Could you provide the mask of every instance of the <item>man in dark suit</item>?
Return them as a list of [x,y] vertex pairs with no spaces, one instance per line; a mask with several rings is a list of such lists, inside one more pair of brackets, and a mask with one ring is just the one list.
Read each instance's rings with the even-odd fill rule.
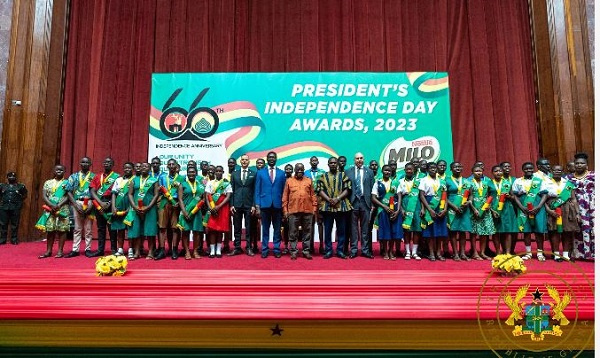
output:
[[250,161],[248,155],[244,154],[240,159],[241,168],[234,170],[231,174],[230,182],[233,190],[231,211],[233,219],[234,233],[234,250],[229,253],[228,256],[235,256],[243,253],[241,246],[242,218],[243,218],[246,230],[246,254],[249,256],[254,256],[251,244],[250,236],[252,222],[250,219],[251,215],[255,213],[255,208],[253,204],[254,198],[254,192],[256,172],[248,168]]
[[353,208],[351,220],[352,220],[351,228],[352,232],[351,239],[350,258],[356,258],[358,253],[358,241],[360,236],[361,248],[361,256],[373,259],[374,257],[369,244],[369,240],[371,240],[371,234],[368,230],[369,225],[370,213],[372,205],[370,198],[375,181],[372,170],[364,167],[364,157],[362,153],[358,152],[354,158],[355,165],[345,171],[346,176],[350,179],[352,188],[350,199]]
[[273,249],[276,259],[281,257],[280,245],[281,239],[282,197],[286,179],[284,171],[275,167],[278,155],[274,152],[267,153],[267,166],[257,172],[255,183],[254,202],[258,213],[260,214],[262,226],[262,258],[267,258],[269,250],[268,244],[269,240],[269,230],[272,223],[274,233],[273,240]]

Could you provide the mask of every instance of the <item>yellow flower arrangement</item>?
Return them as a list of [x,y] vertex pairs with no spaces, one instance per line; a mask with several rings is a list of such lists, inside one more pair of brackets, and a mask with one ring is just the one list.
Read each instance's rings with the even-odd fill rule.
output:
[[128,262],[126,256],[121,256],[109,255],[98,259],[95,264],[96,271],[98,276],[122,276],[125,274]]
[[520,256],[508,254],[504,254],[502,255],[498,255],[493,259],[492,264],[492,268],[493,268],[506,273],[514,273],[518,274],[526,272],[527,269],[523,261]]

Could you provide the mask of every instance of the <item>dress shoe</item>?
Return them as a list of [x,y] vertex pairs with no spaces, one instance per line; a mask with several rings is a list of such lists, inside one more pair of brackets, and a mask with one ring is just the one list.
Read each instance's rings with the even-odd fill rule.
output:
[[332,256],[332,253],[328,253],[323,256],[324,259],[328,259],[332,258],[333,254]]
[[308,260],[312,260],[313,258],[311,254],[309,253],[303,253],[303,257],[307,259]]
[[275,258],[281,258],[281,253],[276,253],[274,254]]
[[261,258],[266,259],[268,257],[268,253],[262,253],[261,256]]
[[85,250],[85,256],[89,258],[94,257],[93,255],[95,254],[90,250]]
[[323,253],[324,255],[324,248],[325,247],[321,246],[320,245],[318,253],[322,255]]
[[351,254],[348,256],[350,259],[354,259],[357,258],[357,255],[355,254]]
[[88,251],[86,251],[86,256],[89,257],[98,257],[103,256],[103,251],[96,251],[92,253],[88,256]]
[[361,257],[369,258],[370,259],[374,259],[374,255],[370,253],[366,253],[368,254],[361,254]]
[[166,256],[165,251],[162,247],[161,249],[159,249],[154,258],[154,260],[161,260],[165,258]]
[[75,251],[71,251],[71,252],[65,255],[64,257],[67,258],[71,258],[79,256],[79,252]]
[[17,241],[11,241],[11,244],[13,245],[17,245],[20,243]]
[[296,260],[297,258],[297,254],[296,253],[292,253],[291,256],[291,260]]
[[[171,253],[171,259],[173,260],[177,260],[179,255],[178,254],[177,250],[172,250]],[[190,257],[191,260],[191,255],[188,253],[190,252],[187,253]],[[187,260],[187,257],[186,258]]]
[[285,247],[282,251],[282,254],[285,255],[289,253],[289,250],[286,248]]
[[256,247],[255,246],[252,250],[254,254],[257,254],[258,252],[258,248]]
[[227,256],[234,256],[238,255],[243,254],[243,251],[241,249],[237,249],[237,248],[227,254]]
[[251,257],[253,257],[255,255],[253,251],[251,250],[253,249],[248,249],[246,252],[247,255]]
[[339,258],[343,259],[347,259],[349,257],[343,253],[338,253],[336,256]]
[[228,253],[232,250],[230,250],[230,246],[228,245],[224,245],[222,251],[224,253]]

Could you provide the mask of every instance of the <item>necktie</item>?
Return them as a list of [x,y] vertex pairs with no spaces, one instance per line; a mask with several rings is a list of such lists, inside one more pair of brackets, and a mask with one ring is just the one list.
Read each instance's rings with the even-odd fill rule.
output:
[[245,185],[246,180],[247,172],[246,170],[243,170],[242,179],[242,181]]
[[362,169],[360,168],[357,169],[356,182],[356,195],[359,197],[363,196],[362,195],[362,190],[361,186],[362,180]]
[[273,184],[274,181],[274,168],[272,167],[270,167],[270,179]]

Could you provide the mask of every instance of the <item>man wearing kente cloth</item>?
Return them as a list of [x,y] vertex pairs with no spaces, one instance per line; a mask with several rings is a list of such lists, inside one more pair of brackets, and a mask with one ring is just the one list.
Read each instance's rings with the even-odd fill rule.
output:
[[348,198],[351,190],[351,183],[349,179],[343,171],[338,170],[338,161],[336,157],[330,157],[328,161],[329,172],[325,173],[318,179],[317,192],[322,199],[319,209],[323,217],[324,225],[325,254],[323,259],[328,259],[333,256],[332,239],[332,233],[334,220],[336,225],[336,239],[337,243],[336,256],[342,259],[348,258],[344,251],[345,243],[348,239],[349,232],[345,232],[347,213],[351,213],[352,207]]
[[[317,195],[317,201],[320,202],[320,196],[318,196],[317,187],[317,183],[319,179],[325,172],[324,170],[318,167],[319,162],[317,156],[312,156],[310,159],[311,168],[305,171],[304,176],[310,178],[312,182],[314,190]],[[324,234],[323,231],[323,219],[318,212],[313,221],[317,223],[317,228],[319,236],[319,254],[324,254],[323,239]],[[315,253],[314,244],[314,240],[315,232],[314,227],[311,231],[310,248],[311,255]]]
[[54,175],[53,179],[47,180],[44,184],[43,188],[44,212],[36,224],[36,228],[46,233],[46,252],[39,256],[40,259],[46,258],[52,256],[52,248],[57,235],[59,240],[58,250],[56,258],[62,258],[66,234],[69,230],[69,215],[68,198],[66,188],[67,183],[64,179],[65,168],[61,165],[56,165],[54,169]]
[[144,237],[148,240],[148,251],[147,259],[154,259],[155,243],[155,237],[158,231],[157,226],[157,212],[156,203],[159,193],[159,188],[157,178],[149,176],[150,166],[148,163],[143,163],[141,169],[141,175],[134,178],[131,183],[128,196],[130,205],[130,211],[123,222],[130,227],[128,231],[128,237],[134,240],[135,251],[134,258],[140,257]]
[[104,256],[106,236],[106,230],[109,229],[109,234],[112,254],[117,253],[117,232],[111,228],[108,219],[112,213],[111,203],[112,199],[112,186],[120,174],[113,172],[114,160],[108,156],[103,162],[104,172],[94,177],[90,186],[90,190],[92,197],[99,205],[97,208],[95,203],[96,212],[95,215],[97,220],[98,236],[98,250],[90,256],[95,257]]
[[166,257],[165,248],[165,243],[168,241],[170,245],[172,258],[177,254],[177,245],[173,245],[173,242],[178,243],[180,236],[180,231],[175,228],[179,218],[180,210],[178,200],[178,187],[184,179],[179,173],[177,160],[173,159],[169,159],[167,163],[168,172],[160,174],[158,178],[159,189],[161,195],[157,205],[158,207],[159,246],[155,256],[156,261]]
[[0,244],[5,244],[7,241],[8,228],[10,227],[11,238],[10,240],[11,244],[16,245],[18,244],[18,228],[20,220],[20,215],[23,202],[27,196],[27,190],[24,184],[17,182],[17,177],[15,172],[7,172],[7,183],[0,184]]
[[92,240],[92,222],[94,218],[93,213],[93,208],[92,199],[90,191],[90,186],[91,182],[95,176],[90,170],[92,163],[90,157],[83,157],[80,161],[80,171],[71,175],[68,180],[67,187],[67,194],[73,210],[74,227],[73,236],[73,248],[71,252],[64,257],[69,258],[78,256],[82,237],[82,230],[84,231],[85,243],[85,254],[88,258],[92,256],[91,246]]

